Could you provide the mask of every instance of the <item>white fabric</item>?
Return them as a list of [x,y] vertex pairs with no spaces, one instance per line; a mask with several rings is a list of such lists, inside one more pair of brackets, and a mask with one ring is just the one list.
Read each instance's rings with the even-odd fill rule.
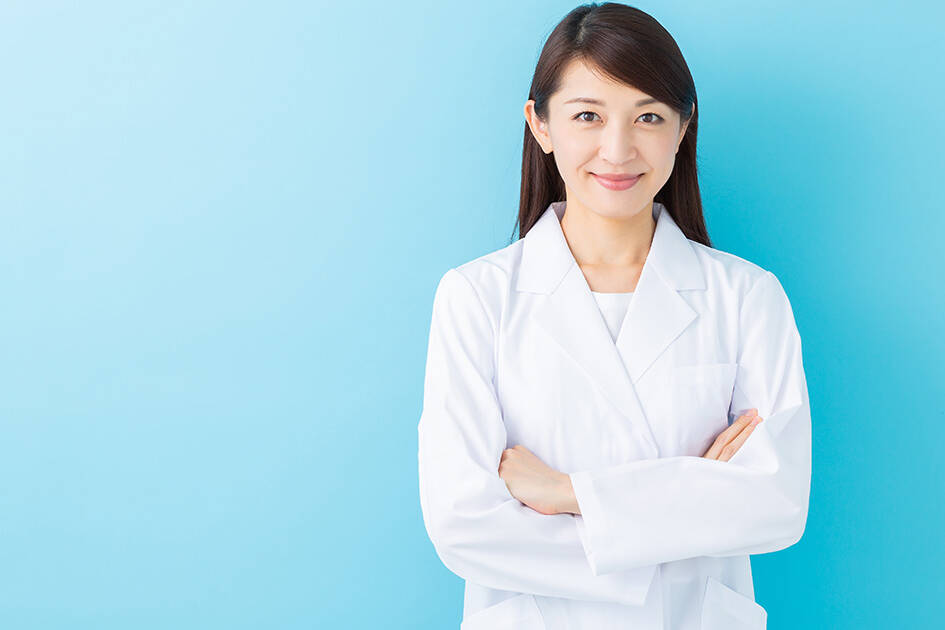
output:
[[[643,630],[762,630],[766,622],[766,610],[755,600],[749,556],[785,549],[800,540],[806,526],[811,470],[811,419],[800,337],[789,301],[777,276],[751,262],[686,239],[665,207],[654,203],[655,233],[629,308],[615,343],[560,228],[565,202],[552,203],[523,239],[445,272],[434,295],[418,439],[419,493],[424,526],[444,566],[465,580],[463,630],[515,627],[536,630],[632,628]],[[504,449],[523,444],[552,468],[569,476],[580,513],[541,514],[513,497],[497,471]],[[727,424],[754,406],[764,419],[728,462],[701,456]]]
[[613,340],[616,342],[624,317],[632,298],[634,292],[620,292],[612,293],[592,291],[599,308]]

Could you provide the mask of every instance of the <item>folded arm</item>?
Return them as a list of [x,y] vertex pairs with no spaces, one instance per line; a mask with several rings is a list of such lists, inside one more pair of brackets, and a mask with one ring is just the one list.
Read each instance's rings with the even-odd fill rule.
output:
[[789,301],[776,277],[767,271],[745,295],[741,308],[738,368],[730,413],[730,421],[753,406],[764,419],[730,460],[722,461],[693,456],[680,456],[637,461],[569,474],[581,514],[573,517],[594,576],[697,556],[723,556],[775,552],[800,540],[807,520],[811,467],[811,417],[799,335]]
[[453,268],[442,277],[435,293],[425,376],[423,408],[418,427],[419,490],[425,528],[442,563],[455,574],[474,583],[497,589],[573,599],[619,602],[632,605],[642,604],[657,567],[641,565],[597,576],[592,570],[572,514],[543,515],[514,498],[497,472],[503,450],[508,447],[506,430],[494,385],[494,342],[497,324],[466,277]]

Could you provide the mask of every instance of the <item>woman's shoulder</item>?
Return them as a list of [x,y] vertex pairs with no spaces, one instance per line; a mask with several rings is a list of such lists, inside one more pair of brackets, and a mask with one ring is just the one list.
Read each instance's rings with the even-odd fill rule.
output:
[[522,238],[511,244],[459,264],[448,270],[444,276],[454,272],[463,277],[476,291],[482,299],[495,299],[507,293],[516,268],[521,257]]
[[705,270],[707,284],[735,295],[740,308],[749,308],[759,312],[765,312],[771,316],[787,316],[792,326],[794,325],[791,301],[779,277],[772,271],[754,262],[731,253],[690,241]]
[[507,300],[511,284],[521,254],[522,240],[520,239],[507,246],[487,253],[449,268],[442,275],[436,288],[437,300],[452,302],[455,307],[484,313],[492,322],[497,322]]
[[774,276],[773,272],[752,261],[727,251],[708,246],[698,242],[689,240],[706,274],[707,278],[744,294],[754,286],[768,276]]
[[514,270],[521,258],[523,240],[519,239],[504,247],[487,253],[457,265],[455,269],[469,278],[471,282],[477,283],[508,284],[509,280],[514,274]]

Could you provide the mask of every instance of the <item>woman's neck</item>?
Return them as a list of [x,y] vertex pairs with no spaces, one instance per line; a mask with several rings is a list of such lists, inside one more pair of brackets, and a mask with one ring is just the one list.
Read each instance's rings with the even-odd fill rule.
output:
[[642,267],[648,253],[655,230],[655,221],[652,215],[652,202],[630,217],[618,218],[607,217],[569,202],[561,221],[561,227],[573,256],[579,265],[600,268],[623,268]]

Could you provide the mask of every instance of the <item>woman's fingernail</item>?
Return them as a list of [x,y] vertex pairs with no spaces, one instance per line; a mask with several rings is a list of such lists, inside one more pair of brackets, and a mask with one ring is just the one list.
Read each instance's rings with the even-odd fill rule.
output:
[[753,418],[751,422],[751,426],[754,426],[758,424],[762,421],[761,417],[757,416]]

